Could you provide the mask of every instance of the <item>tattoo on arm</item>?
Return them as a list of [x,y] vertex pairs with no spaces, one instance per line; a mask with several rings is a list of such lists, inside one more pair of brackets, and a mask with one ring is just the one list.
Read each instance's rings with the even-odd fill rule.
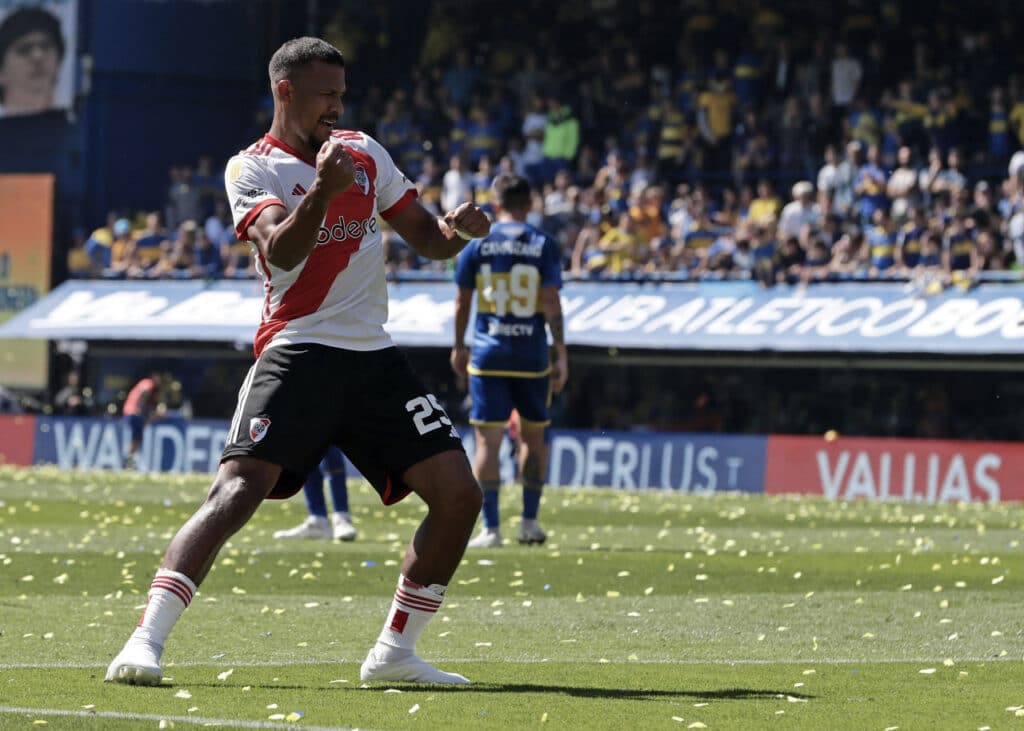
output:
[[553,342],[556,344],[560,344],[564,343],[564,321],[562,313],[560,311],[551,317],[548,322],[548,325],[551,331]]

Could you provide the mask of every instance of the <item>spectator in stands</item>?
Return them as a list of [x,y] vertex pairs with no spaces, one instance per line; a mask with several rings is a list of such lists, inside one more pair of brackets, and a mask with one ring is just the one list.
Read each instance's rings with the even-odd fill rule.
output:
[[855,212],[854,208],[855,198],[855,186],[862,163],[862,149],[859,143],[850,141],[846,146],[846,153],[844,159],[837,165],[833,201],[833,212],[844,218]]
[[130,433],[130,441],[129,450],[125,460],[125,468],[130,469],[136,468],[136,457],[142,442],[143,432],[146,424],[152,417],[160,412],[160,396],[163,377],[161,373],[153,371],[150,375],[139,380],[128,393],[122,408],[125,423]]
[[233,234],[233,225],[231,221],[231,217],[227,207],[227,203],[223,196],[219,196],[214,200],[213,211],[206,219],[203,225],[203,228],[207,238],[216,245],[219,245],[225,236]]
[[859,85],[863,76],[863,70],[859,61],[851,56],[846,43],[837,43],[835,50],[835,55],[831,63],[831,95],[833,111],[833,118],[839,125],[845,118],[849,107],[856,97]]
[[204,220],[200,188],[193,183],[191,169],[187,166],[171,166],[169,174],[171,182],[168,188],[164,219],[167,226],[172,229],[177,228],[185,220],[199,221]]
[[872,145],[868,147],[866,163],[859,168],[854,182],[855,204],[862,225],[869,225],[873,220],[874,212],[879,209],[888,207],[886,192],[887,176],[881,167],[880,150],[877,145]]
[[872,227],[868,230],[866,238],[870,253],[871,267],[869,271],[869,277],[876,278],[888,275],[901,264],[898,258],[900,250],[897,244],[897,234],[890,215],[886,207],[879,207],[872,212]]
[[796,236],[783,237],[782,244],[775,253],[774,266],[775,279],[777,283],[795,284],[803,280],[804,274],[803,270],[807,254],[801,246]]
[[230,279],[250,279],[256,277],[255,265],[250,244],[233,237],[231,240],[221,245],[221,258],[224,264],[224,277]]
[[95,266],[86,249],[87,238],[83,230],[77,228],[73,234],[73,242],[67,254],[66,264],[69,276],[73,278],[89,278],[100,274],[101,270],[98,266]]
[[552,181],[555,174],[562,169],[572,169],[579,146],[579,122],[570,106],[554,96],[547,99],[548,114],[544,132],[543,152],[545,161],[544,182]]
[[429,210],[436,215],[440,215],[441,211],[440,204],[442,192],[442,174],[436,160],[433,156],[428,156],[424,158],[422,170],[415,180],[420,202]]
[[72,416],[85,416],[91,414],[94,407],[91,388],[82,388],[80,374],[77,370],[72,370],[67,373],[65,386],[56,393],[53,404],[54,412],[61,415]]
[[197,230],[193,251],[193,265],[192,272],[193,276],[209,279],[214,279],[222,277],[224,268],[220,248],[216,246],[204,229]]
[[154,271],[161,259],[170,248],[170,242],[159,224],[158,214],[148,214],[146,228],[134,237],[127,249],[125,260],[125,270],[128,278],[147,278],[153,276]]
[[775,193],[773,184],[767,179],[761,179],[757,185],[757,196],[751,203],[748,215],[750,221],[756,224],[769,224],[777,221],[781,206],[781,202]]
[[908,216],[908,211],[921,203],[921,198],[918,174],[912,163],[912,152],[909,146],[904,145],[899,148],[897,156],[898,166],[889,176],[886,185],[887,196],[891,202],[891,213],[896,220],[905,220]]
[[698,125],[705,144],[704,168],[716,172],[726,171],[732,168],[732,136],[737,99],[731,87],[731,83],[725,75],[719,73],[711,82],[708,89],[698,97],[697,105],[698,111]]
[[462,157],[453,154],[449,162],[449,168],[442,178],[441,207],[445,210],[452,210],[462,203],[473,200],[473,193],[470,175],[465,171]]
[[814,201],[814,185],[808,181],[798,181],[792,188],[792,201],[784,207],[780,216],[778,226],[780,235],[788,237],[797,237],[806,225],[816,230],[821,222],[821,213]]
[[53,109],[56,102],[55,95],[60,68],[65,52],[65,44],[59,20],[48,10],[38,7],[15,7],[0,24],[0,117],[41,113]]
[[627,210],[618,215],[616,225],[608,230],[600,239],[598,246],[600,250],[605,256],[608,263],[608,271],[615,274],[623,273],[632,269],[636,250],[643,246],[637,231],[632,217]]
[[542,95],[534,93],[529,98],[529,108],[523,117],[521,131],[526,144],[523,150],[523,158],[524,172],[529,179],[536,184],[542,182],[545,174],[544,165],[544,131],[548,124],[548,112]]

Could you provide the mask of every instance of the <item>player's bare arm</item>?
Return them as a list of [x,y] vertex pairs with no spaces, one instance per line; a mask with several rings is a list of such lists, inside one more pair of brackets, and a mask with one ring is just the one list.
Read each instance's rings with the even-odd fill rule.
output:
[[323,144],[316,158],[317,178],[298,206],[290,215],[283,206],[269,206],[259,214],[247,230],[248,238],[254,242],[269,263],[280,269],[290,270],[306,259],[316,244],[318,232],[330,201],[353,184],[355,175],[355,164],[341,140],[331,139]]
[[568,379],[569,374],[567,352],[564,336],[564,322],[558,287],[553,286],[542,287],[540,294],[540,299],[545,319],[552,336],[554,356],[551,374],[552,391],[557,394],[562,391]]
[[468,202],[461,205],[441,218],[437,218],[416,201],[388,220],[390,224],[417,253],[429,259],[442,260],[450,258],[458,254],[469,240],[459,233],[472,238],[487,236],[490,230],[490,221],[480,208]]
[[464,386],[469,359],[469,350],[466,346],[464,340],[471,310],[473,290],[460,287],[457,292],[455,303],[455,339],[450,358],[452,368],[459,382],[460,387]]

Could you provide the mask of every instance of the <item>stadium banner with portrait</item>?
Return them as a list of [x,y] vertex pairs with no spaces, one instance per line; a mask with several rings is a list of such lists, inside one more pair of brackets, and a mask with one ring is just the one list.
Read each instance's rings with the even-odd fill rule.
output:
[[[904,282],[855,282],[765,289],[753,282],[653,283],[613,283],[567,282],[561,291],[567,343],[571,345],[685,351],[761,351],[818,353],[932,353],[938,355],[1011,355],[1024,353],[1024,283],[981,282],[967,291],[955,286],[933,293]],[[191,281],[73,281],[64,283],[49,296],[0,329],[0,337],[71,338],[75,339],[252,342],[265,294],[257,281]],[[398,344],[408,346],[450,347],[454,335],[452,282],[395,281],[389,283],[389,319],[386,327]]]
[[767,494],[804,494],[836,499],[867,499],[935,503],[958,502],[1000,502],[1024,500],[1024,443],[842,437],[773,436],[769,439],[764,488]]
[[[53,227],[54,176],[47,174],[0,175],[0,325],[35,303],[48,292],[50,283]],[[5,344],[0,351],[0,384],[21,388],[44,389],[48,376],[48,352],[46,343],[35,340],[20,339]]]
[[72,108],[74,97],[78,4],[78,0],[0,0],[0,117],[29,115]]

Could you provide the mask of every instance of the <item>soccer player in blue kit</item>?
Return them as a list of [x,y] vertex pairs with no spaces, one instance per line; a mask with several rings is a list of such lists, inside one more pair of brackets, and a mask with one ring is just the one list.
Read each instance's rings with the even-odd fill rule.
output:
[[[319,538],[352,541],[357,537],[357,531],[351,520],[346,481],[346,469],[343,453],[336,447],[330,446],[318,466],[308,474],[302,488],[308,511],[307,518],[300,524],[290,529],[277,531],[272,535],[276,539],[315,539]],[[331,496],[333,511],[329,519],[324,490],[325,483]]]
[[[551,394],[561,392],[569,375],[559,290],[561,285],[561,259],[557,241],[525,221],[531,205],[530,183],[523,177],[503,173],[492,183],[492,198],[497,220],[486,237],[473,239],[461,253],[456,267],[455,343],[450,357],[454,372],[461,377],[468,373],[472,405],[470,417],[476,436],[475,474],[484,492],[482,530],[468,545],[474,548],[502,546],[498,500],[500,482],[499,451],[505,425],[514,409],[519,412],[522,443],[518,455],[523,491],[523,508],[518,540],[525,544],[543,543],[547,536],[538,524],[537,516],[547,468],[546,426],[550,423],[548,411]],[[477,309],[471,351],[463,343],[475,290]],[[551,333],[553,356],[549,353],[547,329]]]

